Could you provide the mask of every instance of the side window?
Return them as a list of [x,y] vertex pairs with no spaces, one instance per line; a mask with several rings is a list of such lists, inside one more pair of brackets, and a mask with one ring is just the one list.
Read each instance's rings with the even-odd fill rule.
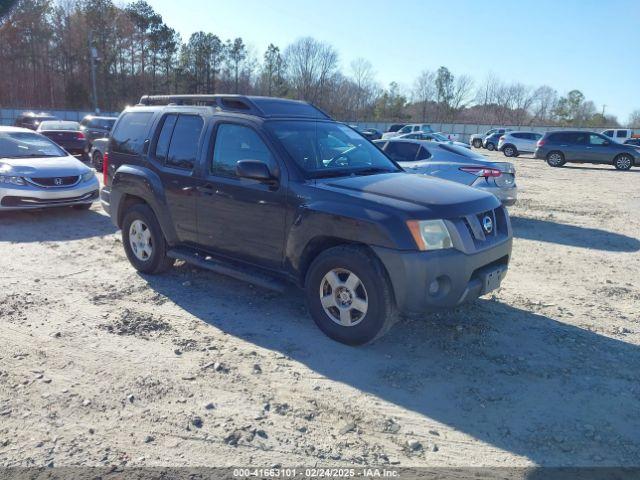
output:
[[603,144],[608,141],[602,136],[594,134],[590,134],[589,137],[589,144],[592,145],[603,145]]
[[413,127],[413,131],[420,131],[420,127],[418,125],[414,125]]
[[179,115],[175,123],[165,163],[168,166],[192,170],[196,160],[200,137],[203,125],[203,121],[201,117],[196,115]]
[[588,144],[589,142],[589,135],[585,133],[577,132],[575,133],[569,134],[571,143],[581,145]]
[[230,177],[236,177],[236,166],[238,161],[243,160],[260,160],[265,162],[273,172],[276,167],[276,163],[268,148],[255,131],[248,127],[240,125],[223,123],[217,127],[213,156],[212,171],[215,175]]
[[141,154],[143,145],[147,136],[149,123],[153,115],[153,112],[132,112],[124,114],[118,123],[117,127],[113,133],[110,148],[112,152],[132,155]]
[[163,124],[155,148],[155,156],[157,160],[165,164],[167,157],[171,138],[178,116],[174,114],[169,114],[164,117]]
[[401,128],[401,129],[397,132],[402,134],[406,133],[410,133],[412,131],[412,127],[408,125]]
[[614,135],[614,131],[612,130],[607,130],[603,132],[603,134],[609,137],[613,137]]
[[625,130],[618,130],[616,133],[616,137],[621,138],[626,138],[627,136],[627,131]]
[[390,142],[385,150],[385,151],[390,158],[397,162],[408,162],[415,161],[417,156],[418,150],[420,146],[414,143],[404,142],[397,141],[399,142]]
[[523,133],[513,133],[511,136],[518,139],[522,139],[526,138],[527,134]]
[[425,148],[421,146],[419,151],[418,154],[417,159],[418,161],[425,160],[429,159],[432,156],[430,152]]

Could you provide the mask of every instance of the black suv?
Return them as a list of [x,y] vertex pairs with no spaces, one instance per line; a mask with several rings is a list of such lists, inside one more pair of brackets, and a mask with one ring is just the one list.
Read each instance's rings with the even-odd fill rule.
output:
[[14,126],[18,127],[27,128],[33,130],[37,130],[39,125],[44,121],[57,120],[57,117],[46,113],[41,113],[27,112],[18,116],[14,122]]
[[116,120],[114,117],[108,117],[89,115],[84,117],[80,123],[80,127],[87,139],[90,147],[95,139],[108,137],[113,126]]
[[616,142],[604,135],[599,133],[586,131],[555,131],[547,133],[538,141],[534,156],[539,159],[545,159],[551,167],[561,167],[568,162],[579,163],[612,164],[617,170],[629,170],[633,165],[640,166],[640,151],[631,145],[624,145]]
[[308,307],[315,322],[331,338],[349,344],[364,344],[381,335],[393,324],[398,312],[418,312],[457,305],[497,288],[506,272],[511,252],[512,236],[509,216],[496,197],[469,187],[424,176],[407,174],[361,134],[305,102],[272,98],[222,95],[143,96],[139,105],[126,109],[116,121],[104,161],[103,205],[122,232],[124,249],[134,267],[144,273],[160,273],[178,259],[263,286],[278,287],[285,279],[305,289]]

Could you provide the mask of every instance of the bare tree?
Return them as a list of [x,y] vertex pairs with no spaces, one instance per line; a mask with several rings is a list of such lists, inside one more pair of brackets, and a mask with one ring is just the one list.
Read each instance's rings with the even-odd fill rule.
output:
[[419,105],[421,114],[420,119],[421,123],[427,121],[427,107],[429,103],[434,101],[436,97],[436,73],[429,70],[423,70],[414,82],[413,95],[413,101]]
[[631,128],[640,128],[640,109],[636,109],[630,114],[628,122],[628,126]]
[[357,121],[360,117],[368,104],[369,104],[375,88],[375,73],[372,64],[368,61],[362,58],[358,58],[351,62],[351,68],[354,87],[355,105],[353,119]]
[[287,47],[284,54],[287,67],[288,78],[298,98],[316,102],[321,99],[328,81],[336,73],[338,64],[338,55],[333,47],[310,37],[303,37]]
[[548,86],[544,85],[537,88],[533,93],[531,109],[534,119],[533,121],[540,123],[550,123],[553,118],[553,112],[555,111],[558,101],[558,94],[556,90]]

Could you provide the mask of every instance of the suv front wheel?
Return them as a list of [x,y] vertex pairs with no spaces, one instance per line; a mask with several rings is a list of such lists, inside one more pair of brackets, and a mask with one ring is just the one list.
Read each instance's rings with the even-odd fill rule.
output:
[[625,154],[621,154],[615,158],[613,163],[615,168],[619,170],[629,170],[634,163],[633,158],[629,155]]
[[379,259],[365,248],[356,246],[338,246],[322,252],[312,263],[307,273],[305,284],[306,300],[312,317],[320,329],[328,336],[336,341],[350,345],[361,345],[370,342],[383,335],[396,321],[397,315],[390,283]]
[[124,249],[131,264],[140,272],[152,274],[159,273],[171,267],[175,260],[166,256],[167,246],[165,239],[155,215],[149,206],[145,204],[136,204],[125,214],[122,226],[122,237]]
[[566,163],[564,157],[562,153],[557,151],[552,151],[554,152],[550,152],[547,156],[547,164],[553,167],[561,167]]

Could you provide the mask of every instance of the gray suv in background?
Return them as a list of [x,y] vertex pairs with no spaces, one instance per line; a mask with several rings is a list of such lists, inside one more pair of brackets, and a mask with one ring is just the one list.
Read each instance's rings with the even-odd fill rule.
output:
[[545,159],[551,167],[560,167],[569,162],[581,163],[610,164],[619,170],[629,170],[633,165],[640,166],[640,151],[629,145],[623,145],[613,141],[603,134],[585,131],[556,131],[546,133],[538,142],[534,158]]

